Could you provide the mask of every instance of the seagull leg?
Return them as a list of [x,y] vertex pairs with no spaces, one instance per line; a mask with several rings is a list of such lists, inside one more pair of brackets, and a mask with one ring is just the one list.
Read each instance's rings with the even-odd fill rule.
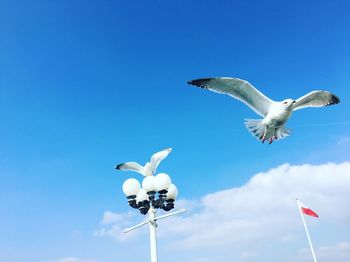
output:
[[266,139],[267,128],[269,127],[265,126],[265,129],[262,137],[261,138],[262,143],[264,143]]
[[275,128],[275,132],[273,136],[269,138],[269,144],[270,144],[275,140],[277,140],[277,136],[276,131],[277,133],[277,128]]

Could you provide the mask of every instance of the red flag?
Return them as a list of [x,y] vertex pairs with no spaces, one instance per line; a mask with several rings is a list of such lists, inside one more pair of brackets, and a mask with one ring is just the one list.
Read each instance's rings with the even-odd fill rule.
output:
[[318,218],[319,216],[311,209],[299,201],[301,210],[302,210],[303,214],[311,216],[316,217]]

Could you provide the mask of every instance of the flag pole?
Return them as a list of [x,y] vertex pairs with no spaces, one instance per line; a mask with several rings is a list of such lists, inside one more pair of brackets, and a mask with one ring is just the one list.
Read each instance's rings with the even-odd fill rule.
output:
[[318,262],[317,261],[314,251],[311,240],[306,224],[303,213],[302,212],[300,201],[297,199],[296,199],[298,207],[303,223],[305,230],[308,240],[311,251],[313,258],[314,262]]

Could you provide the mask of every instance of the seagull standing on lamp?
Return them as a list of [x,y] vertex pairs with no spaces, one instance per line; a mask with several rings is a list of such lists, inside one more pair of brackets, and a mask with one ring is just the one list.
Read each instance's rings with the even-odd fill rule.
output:
[[174,215],[185,212],[185,209],[181,209],[177,211],[156,217],[156,213],[157,209],[161,209],[165,211],[169,211],[174,208],[174,203],[178,193],[177,187],[172,183],[170,177],[164,173],[160,173],[155,176],[157,165],[170,153],[172,149],[168,148],[153,155],[150,162],[147,162],[145,166],[142,166],[135,162],[127,162],[116,166],[116,169],[121,170],[128,170],[137,172],[145,176],[142,182],[142,188],[138,180],[132,178],[125,181],[123,185],[123,191],[126,196],[131,207],[139,210],[141,214],[145,215],[148,214],[148,220],[130,228],[124,230],[124,234],[149,223],[150,227],[150,240],[151,262],[158,262],[157,251],[157,246],[156,229],[157,225],[156,221]]

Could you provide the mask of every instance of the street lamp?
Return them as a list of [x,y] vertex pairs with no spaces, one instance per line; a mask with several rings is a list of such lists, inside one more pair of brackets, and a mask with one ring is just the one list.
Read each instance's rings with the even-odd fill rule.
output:
[[157,225],[156,221],[174,215],[185,212],[185,209],[181,209],[175,212],[170,213],[157,217],[156,214],[157,209],[161,209],[165,211],[169,211],[174,208],[174,203],[178,194],[178,189],[171,181],[170,177],[164,173],[160,173],[155,176],[147,176],[142,180],[142,188],[136,179],[127,179],[123,185],[123,191],[127,198],[129,204],[132,208],[137,209],[144,215],[148,214],[148,220],[130,228],[124,230],[124,234],[149,223],[150,227],[151,261],[152,262],[158,262],[157,254],[157,250],[156,229]]
[[136,179],[130,178],[132,179],[128,179],[123,183],[123,187],[122,188],[124,193],[127,197],[129,205],[134,208],[138,207],[137,206],[136,198],[138,193],[140,190],[140,183]]
[[162,209],[165,211],[169,211],[174,208],[174,202],[177,196],[178,192],[177,187],[171,183],[171,179],[166,173],[161,173],[155,176],[146,176],[143,180],[141,189],[140,183],[135,179],[128,179],[124,182],[123,187],[123,193],[127,196],[128,202],[131,207],[139,210],[141,214],[146,215],[151,208],[158,209]]

